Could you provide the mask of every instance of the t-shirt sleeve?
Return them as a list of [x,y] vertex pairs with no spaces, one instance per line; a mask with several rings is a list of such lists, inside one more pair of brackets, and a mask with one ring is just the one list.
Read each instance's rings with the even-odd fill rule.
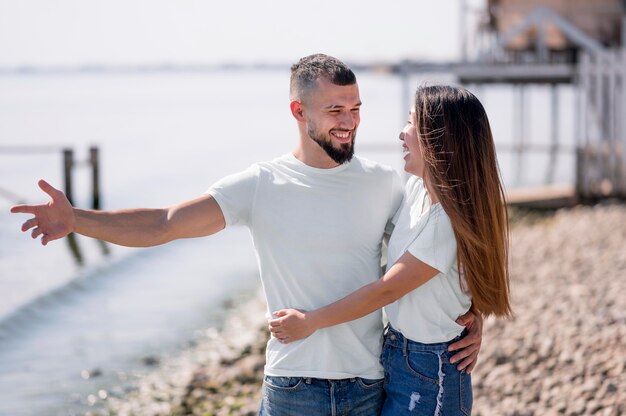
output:
[[385,230],[385,234],[390,235],[394,229],[403,199],[404,195],[404,185],[398,173],[394,169],[391,175],[391,195],[390,195],[392,207],[390,215],[387,222]]
[[446,274],[457,261],[457,246],[455,237],[451,223],[449,218],[440,206],[431,207],[431,213],[422,220],[427,221],[420,233],[408,248],[409,253],[421,261],[436,269],[442,273]]
[[224,177],[209,188],[205,193],[214,197],[222,210],[225,220],[226,226],[241,225],[249,225],[253,205],[260,175],[260,169],[257,165],[253,165],[244,171]]

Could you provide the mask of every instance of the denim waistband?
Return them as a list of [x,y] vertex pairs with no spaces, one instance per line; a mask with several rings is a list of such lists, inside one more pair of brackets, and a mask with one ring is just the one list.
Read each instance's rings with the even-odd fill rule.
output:
[[264,375],[265,378],[281,378],[302,379],[306,384],[321,385],[342,385],[352,383],[354,383],[358,380],[379,380],[377,379],[368,379],[360,377],[356,377],[341,379],[324,379],[309,377],[294,377],[274,376]]
[[384,342],[389,345],[408,351],[416,351],[435,352],[446,351],[449,345],[461,339],[465,334],[465,330],[458,336],[446,342],[426,344],[411,340],[407,338],[399,331],[395,329],[388,324],[385,330],[385,338]]

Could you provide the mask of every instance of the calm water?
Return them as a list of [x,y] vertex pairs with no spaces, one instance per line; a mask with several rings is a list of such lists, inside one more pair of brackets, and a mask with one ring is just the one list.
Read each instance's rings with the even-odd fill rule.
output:
[[[153,249],[131,249],[101,245],[85,237],[76,239],[84,262],[79,266],[64,240],[42,247],[18,230],[25,217],[7,214],[9,206],[18,201],[37,202],[46,200],[35,184],[41,176],[60,188],[62,181],[60,150],[35,154],[0,154],[0,415],[74,414],[88,408],[87,397],[101,389],[110,391],[146,369],[143,358],[173,354],[194,338],[195,331],[221,324],[225,301],[255,290],[258,284],[255,259],[246,230],[230,229],[212,238],[181,241]],[[0,76],[0,146],[74,147],[79,164],[74,174],[76,205],[89,207],[89,172],[85,163],[89,146],[98,145],[101,150],[103,208],[111,209],[138,206],[162,206],[197,196],[223,175],[239,171],[254,162],[286,153],[295,146],[297,130],[288,109],[288,71],[225,73],[43,76]],[[362,74],[359,78],[363,107],[356,152],[401,170],[401,153],[397,137],[405,119],[401,82],[389,75]],[[505,86],[479,91],[489,113],[497,142],[505,145],[512,140],[511,91]],[[517,177],[515,160],[502,151],[500,161],[506,186],[542,184],[547,166],[547,157],[538,154],[524,161],[524,175]],[[547,90],[531,90],[532,107],[529,140],[548,141],[549,129]],[[556,182],[572,182],[573,158],[566,156],[558,160]],[[562,138],[572,138],[571,111],[560,120]],[[562,104],[571,101],[571,91],[562,90]],[[86,373],[101,375],[84,380]]]

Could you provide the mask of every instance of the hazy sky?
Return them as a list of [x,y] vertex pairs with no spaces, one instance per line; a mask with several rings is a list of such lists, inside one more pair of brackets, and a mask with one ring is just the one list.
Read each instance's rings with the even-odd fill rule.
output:
[[395,60],[406,58],[438,60],[453,59],[459,55],[459,27],[460,0],[325,0],[302,2],[290,0],[242,0],[236,1],[178,0],[0,0],[0,66],[159,63],[216,63],[228,61],[247,62],[291,62],[309,53],[324,52],[350,61]]

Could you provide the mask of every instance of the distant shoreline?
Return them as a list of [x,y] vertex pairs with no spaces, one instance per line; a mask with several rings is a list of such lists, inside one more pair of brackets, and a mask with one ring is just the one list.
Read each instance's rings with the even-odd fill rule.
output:
[[0,75],[22,75],[26,76],[37,75],[63,75],[86,74],[127,73],[133,74],[140,73],[164,73],[197,72],[242,71],[284,71],[289,70],[289,64],[267,63],[246,64],[238,63],[208,64],[179,64],[155,63],[153,64],[117,65],[95,64],[60,66],[23,65],[12,67],[0,67]]
[[[0,76],[8,76],[59,75],[125,73],[133,74],[140,73],[196,73],[230,71],[289,71],[292,63],[282,62],[235,62],[209,63],[194,62],[184,63],[153,62],[138,64],[119,64],[91,63],[64,65],[48,65],[24,64],[0,67]],[[451,72],[460,65],[468,65],[457,62],[414,61],[406,59],[392,62],[379,61],[361,62],[347,62],[356,73],[368,72],[385,73],[392,75],[406,75],[406,70],[410,67],[412,72],[420,73],[420,71],[434,73],[444,73]]]

